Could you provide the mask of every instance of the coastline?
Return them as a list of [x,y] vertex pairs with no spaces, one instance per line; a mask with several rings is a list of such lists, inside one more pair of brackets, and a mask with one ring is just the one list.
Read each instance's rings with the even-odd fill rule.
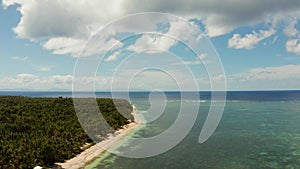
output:
[[134,117],[134,121],[128,124],[121,129],[117,130],[115,133],[109,134],[107,138],[104,140],[90,147],[74,157],[62,163],[55,163],[55,165],[64,169],[76,169],[83,168],[89,163],[90,163],[97,158],[98,158],[105,153],[107,149],[118,143],[127,135],[133,131],[140,126],[141,122],[140,117],[136,114],[138,111],[133,105],[133,109],[132,114]]

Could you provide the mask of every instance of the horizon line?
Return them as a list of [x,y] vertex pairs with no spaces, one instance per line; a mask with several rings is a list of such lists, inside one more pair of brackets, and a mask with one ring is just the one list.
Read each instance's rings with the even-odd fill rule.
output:
[[[162,92],[264,92],[281,91],[300,91],[300,89],[265,89],[267,90],[261,89],[256,89],[252,90],[223,90],[225,91],[217,90],[216,91],[208,90],[197,91],[189,90],[191,91],[186,90],[186,91],[173,90],[163,91],[162,89]],[[0,90],[0,92],[68,92],[72,93],[74,92],[71,90]],[[89,93],[93,93],[93,92],[97,93],[101,92],[106,93],[121,92],[119,93],[132,92],[160,92],[158,91],[142,90],[124,91],[126,90],[114,91],[108,91],[104,90],[106,91],[75,91],[74,93],[80,93],[84,92]]]

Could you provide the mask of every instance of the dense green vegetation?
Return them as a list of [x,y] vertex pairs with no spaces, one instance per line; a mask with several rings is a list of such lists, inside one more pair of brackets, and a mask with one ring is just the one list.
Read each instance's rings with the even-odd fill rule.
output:
[[[86,143],[92,143],[94,139],[101,140],[109,133],[114,131],[110,128],[106,127],[105,122],[99,118],[99,111],[96,113],[90,113],[93,111],[82,112],[78,114],[81,123],[88,128],[89,134],[92,133],[91,138],[86,134],[82,128],[79,122],[74,109],[72,98],[37,98],[8,96],[0,97],[0,168],[32,168],[36,166],[50,166],[57,162],[62,162],[73,157],[82,151],[81,147]],[[105,120],[115,129],[121,128],[123,125],[128,124],[128,120],[133,120],[131,113],[132,109],[131,105],[125,100],[97,99],[97,103]],[[81,99],[79,100],[87,103],[85,105],[87,109],[92,106],[88,104],[88,99]]]

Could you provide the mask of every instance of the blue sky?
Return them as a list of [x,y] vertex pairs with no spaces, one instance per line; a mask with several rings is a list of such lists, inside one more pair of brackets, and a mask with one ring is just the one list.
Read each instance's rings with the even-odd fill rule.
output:
[[[225,81],[227,90],[288,90],[300,89],[300,23],[300,2],[296,0],[287,1],[279,0],[267,0],[263,3],[258,0],[248,2],[232,0],[222,1],[214,0],[210,1],[200,0],[187,2],[167,0],[163,2],[157,1],[146,2],[132,0],[126,1],[114,0],[110,2],[102,1],[63,1],[55,0],[51,1],[37,0],[2,0],[0,11],[0,68],[0,90],[72,90],[72,80],[78,73],[77,68],[85,72],[76,77],[78,81],[78,90],[88,90],[95,84],[95,90],[110,90],[112,86],[117,90],[125,90],[129,87],[133,90],[179,90],[178,85],[187,90],[213,90],[223,90]],[[140,18],[134,17],[119,22],[109,29],[105,29],[112,20],[139,12],[156,12],[169,13],[186,19],[187,23],[203,32],[195,32],[194,28],[187,27],[184,22],[162,17],[163,19],[144,15]],[[200,34],[208,37],[195,46],[200,45],[198,54],[193,53],[182,42],[192,43]],[[161,34],[138,34],[138,32],[151,32],[155,31]],[[78,68],[77,60],[85,63],[82,68]],[[127,35],[135,35],[128,39],[120,39]],[[87,43],[87,48],[84,47],[91,35],[95,36]],[[87,54],[80,53],[83,48],[91,51],[86,50]],[[99,56],[105,56],[100,64]],[[191,85],[195,80],[198,87]],[[219,56],[221,63],[216,63]],[[125,79],[133,79],[130,83]],[[217,54],[212,52],[215,47]],[[206,72],[213,72],[209,76]],[[176,41],[171,37],[177,37]],[[156,67],[155,71],[150,67]],[[223,68],[217,67],[221,64]],[[99,33],[99,28],[103,28]]]

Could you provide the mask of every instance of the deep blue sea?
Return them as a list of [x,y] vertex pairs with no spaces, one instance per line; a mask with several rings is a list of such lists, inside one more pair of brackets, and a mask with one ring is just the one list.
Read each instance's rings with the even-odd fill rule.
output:
[[[227,98],[223,116],[218,127],[212,136],[205,142],[201,144],[198,141],[199,135],[206,119],[211,103],[219,100],[211,100],[211,92],[200,92],[200,97],[194,92],[188,92],[189,98],[182,99],[179,92],[166,92],[165,95],[167,100],[165,108],[161,115],[152,122],[145,124],[138,130],[134,132],[131,136],[137,138],[145,138],[154,136],[165,131],[173,124],[177,117],[182,103],[192,106],[199,105],[198,115],[192,128],[185,138],[175,147],[164,153],[153,157],[143,158],[129,158],[107,153],[103,156],[92,163],[86,168],[113,169],[274,169],[300,169],[300,91],[234,91],[232,92],[227,92]],[[146,118],[151,105],[149,101],[149,92],[130,92],[130,102],[136,106],[140,115]],[[18,95],[34,97],[72,97],[72,92],[0,92],[0,95]],[[143,149],[139,145],[125,140],[118,149],[122,150],[126,148]],[[111,97],[111,93],[105,92],[97,92],[96,97]],[[77,94],[78,97],[89,97],[90,93],[83,92]],[[115,95],[119,98],[125,98],[125,93],[120,92]],[[189,109],[185,110],[186,115],[190,114]]]

